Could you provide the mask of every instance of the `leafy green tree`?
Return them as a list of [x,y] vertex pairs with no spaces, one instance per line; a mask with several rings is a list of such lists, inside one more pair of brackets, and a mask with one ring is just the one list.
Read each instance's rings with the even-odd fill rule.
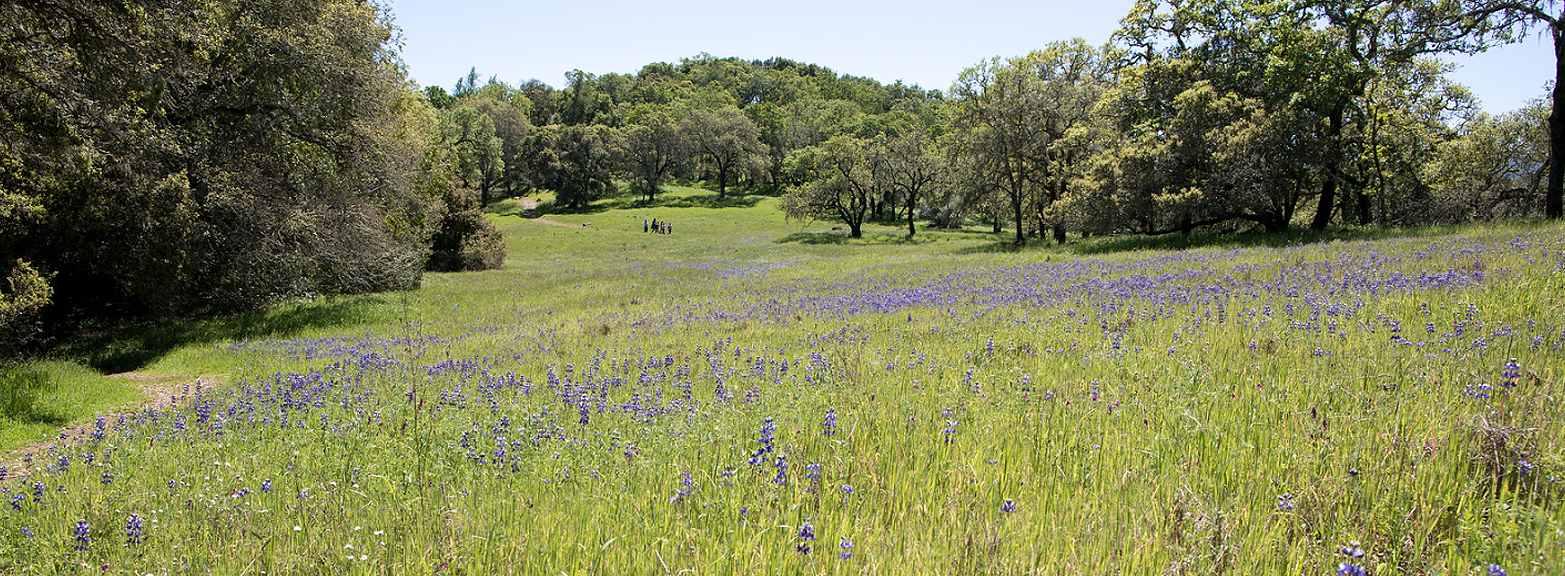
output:
[[214,308],[247,308],[298,295],[405,288],[417,284],[425,247],[428,202],[409,182],[407,167],[417,165],[418,149],[399,139],[400,108],[413,98],[396,66],[388,15],[371,5],[347,0],[260,1],[202,0],[178,5],[152,1],[44,0],[0,5],[0,90],[1,192],[7,214],[0,216],[0,261],[24,260],[52,285],[55,318],[175,313]]
[[558,111],[559,105],[558,101],[559,97],[558,92],[552,87],[538,79],[530,79],[520,83],[516,90],[521,96],[530,102],[529,111],[529,121],[531,125],[540,127],[555,124],[560,122]]
[[1310,226],[1318,228],[1327,226],[1337,210],[1362,224],[1373,220],[1372,189],[1363,179],[1352,178],[1365,145],[1362,132],[1350,125],[1374,82],[1417,64],[1426,55],[1480,50],[1489,45],[1487,16],[1468,9],[1472,3],[1443,0],[1276,0],[1264,2],[1230,3],[1211,0],[1182,1],[1140,0],[1123,22],[1119,36],[1144,63],[1160,57],[1192,61],[1192,72],[1218,90],[1261,101],[1270,113],[1279,113],[1284,105],[1318,116],[1320,128],[1297,135],[1320,141],[1322,148],[1313,166],[1320,174],[1316,210]]
[[462,105],[490,118],[494,135],[500,142],[500,171],[497,175],[491,171],[485,179],[480,180],[481,207],[487,207],[490,202],[490,196],[485,189],[503,185],[508,193],[524,187],[530,178],[525,169],[525,163],[520,157],[523,145],[532,127],[528,119],[527,109],[532,103],[518,92],[495,80],[462,101]]
[[686,136],[667,115],[653,110],[639,116],[634,123],[624,128],[618,152],[628,172],[634,179],[632,187],[645,197],[647,202],[653,202],[662,184],[676,168],[689,160],[692,148]]
[[[1066,135],[1089,120],[1090,113],[1112,77],[1111,59],[1079,39],[1069,42],[1057,42],[1021,58],[1006,60],[994,59],[964,71],[953,87],[955,127],[963,135],[958,151],[971,159],[966,165],[978,172],[977,178],[991,180],[1006,200],[1016,227],[1016,245],[1025,244],[1026,210],[1036,211],[1041,229],[1047,208],[1066,193],[1075,165],[1082,161],[1088,152]],[[1053,221],[1056,240],[1064,241],[1061,221]]]
[[495,124],[492,118],[473,107],[464,105],[441,111],[441,132],[443,144],[454,150],[455,172],[464,187],[479,190],[482,198],[481,206],[487,207],[491,189],[500,182],[505,170],[503,140],[495,134]]
[[562,93],[560,104],[560,121],[569,125],[584,125],[594,123],[600,115],[608,113],[612,108],[612,102],[608,95],[600,92],[598,88],[597,77],[579,70],[574,70],[566,74],[567,87]]
[[1549,142],[1549,158],[1544,210],[1546,217],[1553,219],[1565,218],[1565,5],[1554,0],[1464,0],[1463,4],[1470,22],[1480,26],[1479,30],[1501,40],[1509,41],[1524,39],[1532,26],[1540,26],[1547,29],[1553,44],[1555,55],[1555,75],[1549,100],[1550,110],[1548,118]]
[[713,110],[692,110],[681,123],[681,129],[691,141],[703,162],[717,174],[719,198],[725,197],[730,178],[753,167],[764,150],[764,145],[758,140],[758,130],[755,124],[736,108],[726,107]]
[[473,190],[451,186],[442,198],[442,209],[430,241],[431,249],[426,266],[428,270],[442,272],[453,272],[498,269],[504,265],[504,240],[498,230],[486,220],[476,201]]
[[613,179],[616,175],[614,150],[620,146],[621,134],[615,129],[600,125],[581,126],[557,125],[537,130],[532,140],[533,162],[537,171],[543,175],[543,185],[554,190],[558,203],[571,208],[581,208],[602,197],[613,188]]
[[920,132],[912,132],[896,138],[882,137],[876,144],[882,151],[884,188],[895,192],[900,198],[906,211],[905,216],[910,239],[916,234],[915,223],[920,203],[932,190],[946,179],[948,168],[943,155],[934,150],[930,140]]
[[1481,113],[1465,123],[1458,137],[1439,144],[1436,159],[1424,168],[1437,196],[1427,203],[1433,211],[1426,219],[1439,222],[1460,222],[1497,218],[1545,215],[1544,186],[1550,164],[1550,147],[1547,118],[1550,113],[1542,101],[1520,110],[1497,116]]

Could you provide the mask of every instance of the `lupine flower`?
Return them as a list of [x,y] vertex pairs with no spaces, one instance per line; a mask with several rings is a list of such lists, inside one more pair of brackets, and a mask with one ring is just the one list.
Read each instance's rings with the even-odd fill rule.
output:
[[953,440],[953,436],[957,430],[957,421],[953,420],[947,420],[948,426],[943,430],[944,440],[945,444],[950,444]]
[[853,486],[849,485],[844,485],[840,488],[845,495],[849,495],[853,494],[855,490]]
[[684,473],[681,480],[682,488],[676,491],[676,494],[670,499],[670,503],[682,503],[688,497],[694,486],[693,479],[689,473]]
[[759,465],[765,461],[765,456],[774,451],[774,437],[775,427],[773,418],[769,417],[764,420],[763,425],[760,431],[760,446],[752,456],[748,462],[752,465]]
[[1487,566],[1487,574],[1490,576],[1507,576],[1506,571],[1500,566],[1496,564],[1491,564]]
[[807,470],[805,478],[811,485],[807,488],[807,492],[814,493],[819,483],[821,466],[818,462],[812,462],[807,465]]
[[1366,572],[1364,568],[1357,564],[1366,554],[1360,547],[1359,543],[1355,541],[1344,547],[1339,550],[1340,553],[1348,557],[1348,561],[1339,563],[1337,574],[1340,576],[1366,576]]
[[1277,506],[1279,510],[1286,511],[1291,511],[1295,510],[1295,506],[1292,501],[1294,497],[1290,494],[1286,493],[1285,494],[1278,496],[1278,502]]
[[836,434],[837,430],[837,416],[834,409],[829,409],[823,421],[822,426],[824,436],[832,436]]
[[35,534],[27,527],[21,527],[21,535],[25,537],[35,537]]
[[133,513],[127,522],[126,534],[127,532],[127,544],[132,545],[138,545],[144,542],[143,522],[140,516]]
[[1521,375],[1520,370],[1521,368],[1518,363],[1516,358],[1511,358],[1506,364],[1502,373],[1502,380],[1499,384],[1504,387],[1513,387],[1517,385]]
[[1535,466],[1527,460],[1520,460],[1518,463],[1518,467],[1520,471],[1520,474],[1524,475],[1530,472],[1535,469]]
[[272,484],[270,479],[265,479],[267,480],[263,480],[260,491],[262,493],[269,493],[273,491]]
[[811,551],[811,544],[816,538],[813,526],[809,522],[805,522],[800,528],[797,537],[805,541],[795,546],[797,551],[804,554],[809,554]]
[[1004,503],[1000,506],[1000,511],[1004,513],[1014,513],[1016,509],[1015,503],[1010,499],[1006,499]]
[[86,551],[91,541],[90,534],[90,528],[88,524],[85,520],[79,520],[73,531],[74,549],[80,551]]
[[839,558],[843,560],[851,559],[852,554],[853,544],[851,540],[847,539],[844,535],[839,543],[838,547],[842,550],[839,554]]
[[785,486],[788,484],[787,473],[788,467],[785,456],[781,455],[778,455],[775,461],[776,475],[773,481],[774,483]]

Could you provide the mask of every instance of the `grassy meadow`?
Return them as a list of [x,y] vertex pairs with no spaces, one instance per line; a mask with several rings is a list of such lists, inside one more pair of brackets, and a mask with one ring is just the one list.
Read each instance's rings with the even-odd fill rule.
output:
[[[770,197],[719,202],[703,190],[675,189],[651,208],[616,199],[579,212],[542,214],[566,227],[524,220],[514,199],[490,211],[510,250],[503,271],[429,275],[417,291],[291,303],[265,313],[104,336],[63,350],[79,364],[49,363],[67,387],[122,391],[94,406],[136,401],[134,388],[81,367],[205,381],[182,391],[179,404],[120,414],[16,460],[0,481],[0,573],[221,574],[1565,574],[1565,408],[1565,227],[1547,224],[1292,236],[1077,240],[1073,245],[1012,250],[986,230],[923,230],[910,241],[900,225],[868,226],[863,241],[829,233],[830,223],[785,220]],[[8,420],[0,439],[17,448],[93,413],[63,410],[28,429]],[[643,219],[672,221],[674,235],[643,234]]]

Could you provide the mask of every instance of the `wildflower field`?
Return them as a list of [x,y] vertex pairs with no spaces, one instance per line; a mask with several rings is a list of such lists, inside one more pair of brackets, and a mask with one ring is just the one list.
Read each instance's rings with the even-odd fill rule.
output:
[[[15,462],[0,481],[0,573],[221,574],[971,574],[1565,574],[1565,409],[1565,228],[1530,223],[1277,247],[1216,245],[1179,251],[1112,249],[1120,239],[1090,239],[1074,247],[1003,251],[990,233],[924,230],[912,241],[873,226],[866,241],[844,241],[818,224],[785,221],[766,199],[724,208],[624,208],[549,217],[576,229],[494,215],[510,246],[504,271],[430,276],[417,292],[284,305],[258,322],[332,308],[334,320],[252,338],[195,339],[148,362],[146,373],[202,375],[175,403],[107,417]],[[643,218],[673,221],[677,235],[643,234]]]

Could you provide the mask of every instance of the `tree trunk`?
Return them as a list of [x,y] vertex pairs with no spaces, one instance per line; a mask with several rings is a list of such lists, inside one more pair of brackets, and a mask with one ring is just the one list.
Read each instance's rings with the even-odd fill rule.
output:
[[850,238],[862,238],[862,229],[861,231],[862,222],[849,222],[850,232]]
[[1372,210],[1372,199],[1361,187],[1355,191],[1355,197],[1357,201],[1357,215],[1358,223],[1363,226],[1369,225],[1373,221]]
[[1055,224],[1053,227],[1053,235],[1056,243],[1062,245],[1066,243],[1066,230],[1063,224]]
[[719,186],[719,199],[725,198],[726,194],[726,183],[728,172],[728,166],[720,166],[718,170]]
[[1016,238],[1013,245],[1020,246],[1026,245],[1025,230],[1025,221],[1023,215],[1023,209],[1021,196],[1019,192],[1012,196],[1012,207],[1015,218],[1016,230]]
[[1556,58],[1556,78],[1552,94],[1552,109],[1549,119],[1550,141],[1550,163],[1548,181],[1545,196],[1545,215],[1551,219],[1559,219],[1565,216],[1565,173],[1565,115],[1565,85],[1561,84],[1565,81],[1565,21],[1557,20],[1551,23],[1551,28]]
[[916,210],[915,203],[916,197],[911,193],[908,194],[908,206],[907,221],[909,233],[909,238],[913,237],[915,233],[915,216]]
[[1341,134],[1345,101],[1339,100],[1328,117],[1328,155],[1325,168],[1326,173],[1316,213],[1311,224],[1312,229],[1323,229],[1328,226],[1336,206],[1336,196],[1338,181],[1337,175],[1341,154],[1340,134]]

